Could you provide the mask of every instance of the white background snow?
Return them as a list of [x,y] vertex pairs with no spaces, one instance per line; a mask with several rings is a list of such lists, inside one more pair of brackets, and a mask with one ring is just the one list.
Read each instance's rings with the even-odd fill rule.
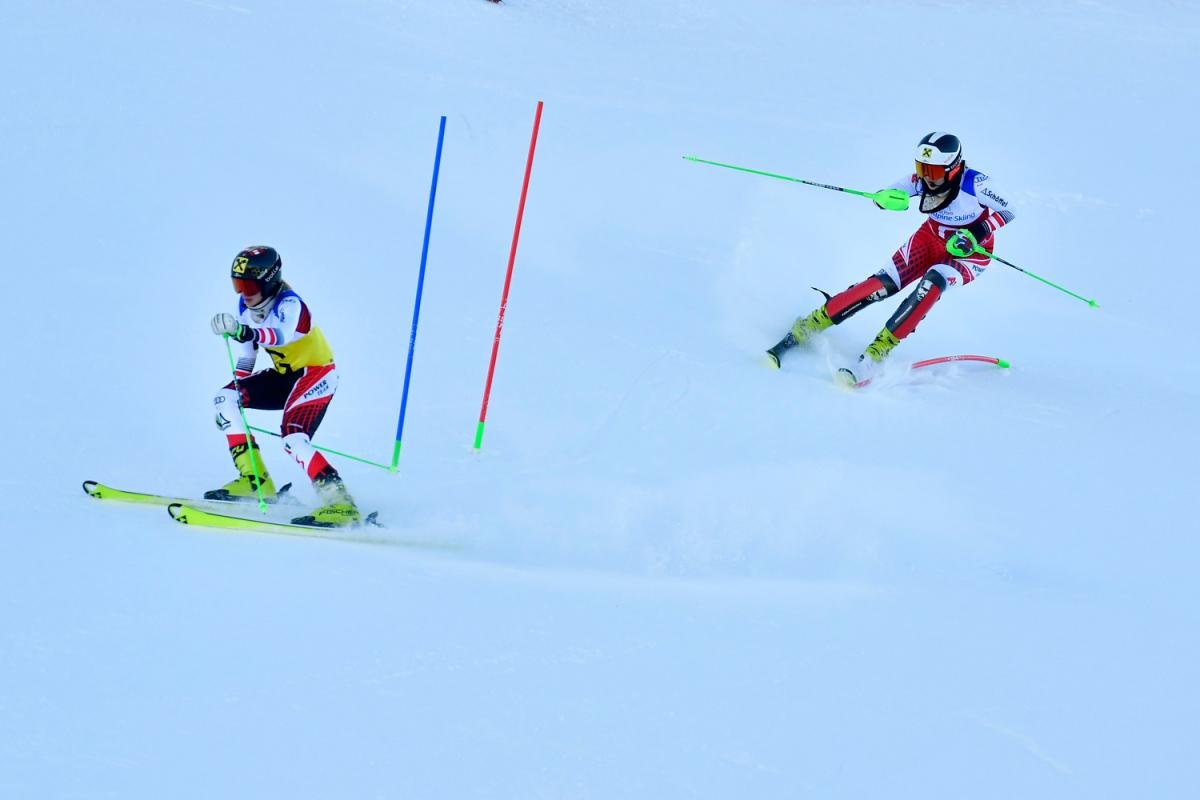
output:
[[[418,0],[6,1],[0,4],[0,204],[8,359],[0,514],[0,796],[15,798],[1198,797],[1197,480],[1194,235],[1200,8],[1193,0],[1008,2],[711,0]],[[208,318],[234,306],[228,263],[242,246],[271,243],[333,345],[343,381],[317,442],[384,462],[391,456],[439,115],[449,119],[399,475],[338,461],[360,504],[380,511],[390,539],[450,546],[448,550],[226,533],[177,525],[160,509],[97,503],[79,490],[82,479],[193,496],[233,477],[210,404],[229,367]],[[1009,358],[1009,372],[974,364],[885,376],[882,387],[854,394],[833,388],[829,372],[860,353],[898,302],[871,307],[771,373],[757,359],[818,298],[875,272],[921,220],[850,196],[686,162],[686,154],[872,191],[907,173],[915,141],[932,129],[958,133],[969,160],[1012,195],[1019,218],[998,235],[997,253],[1101,303],[1097,310],[998,264],[974,285],[953,289],[895,354],[899,362],[966,352]],[[536,100],[545,110],[482,454],[471,452]],[[270,439],[263,452],[278,481],[302,478]]]

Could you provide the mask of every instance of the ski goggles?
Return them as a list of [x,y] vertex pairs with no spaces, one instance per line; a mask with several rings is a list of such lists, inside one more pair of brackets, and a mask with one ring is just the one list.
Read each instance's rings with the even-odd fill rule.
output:
[[236,278],[232,278],[233,285],[237,293],[244,296],[252,296],[261,292],[263,288],[262,283],[254,279]]
[[916,173],[920,178],[935,181],[941,181],[946,179],[952,168],[942,165],[936,165],[924,163],[920,161],[916,161]]

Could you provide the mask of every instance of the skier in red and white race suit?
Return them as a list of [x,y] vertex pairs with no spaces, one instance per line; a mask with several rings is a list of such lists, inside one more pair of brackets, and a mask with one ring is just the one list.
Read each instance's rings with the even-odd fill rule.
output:
[[[910,335],[942,295],[953,285],[970,283],[983,273],[991,258],[976,252],[963,231],[969,231],[982,249],[993,252],[993,233],[1014,219],[1011,203],[994,187],[989,176],[965,165],[958,137],[944,132],[933,132],[924,137],[917,145],[914,174],[889,186],[920,198],[919,210],[930,216],[892,257],[891,262],[872,276],[835,295],[811,313],[798,319],[783,339],[767,351],[770,364],[778,369],[783,353],[808,339],[814,334],[842,322],[870,304],[891,297],[916,281],[916,286],[853,365],[839,371],[839,377],[851,384],[866,379],[900,341]],[[951,241],[959,252],[972,253],[965,257],[953,257],[947,246]]]
[[[205,499],[254,499],[260,486],[266,500],[276,497],[276,489],[262,461],[257,442],[241,426],[239,407],[283,411],[281,430],[284,449],[308,475],[323,505],[308,516],[297,518],[294,522],[324,525],[348,525],[360,522],[360,513],[336,470],[310,442],[321,422],[338,386],[338,374],[330,347],[302,298],[282,279],[282,259],[273,247],[257,246],[240,251],[230,268],[234,289],[239,295],[238,314],[216,313],[210,325],[216,335],[229,335],[236,343],[236,382],[230,381],[214,398],[217,427],[224,433],[239,476],[222,487],[205,493]],[[253,372],[259,350],[265,350],[273,362],[270,368]]]

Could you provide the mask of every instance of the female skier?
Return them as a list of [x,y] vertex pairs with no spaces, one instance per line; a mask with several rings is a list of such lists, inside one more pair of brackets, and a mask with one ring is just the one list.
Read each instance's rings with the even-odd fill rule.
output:
[[[887,187],[906,191],[910,197],[920,196],[919,210],[930,216],[893,256],[891,263],[867,279],[832,297],[805,317],[798,318],[783,339],[767,351],[770,365],[778,369],[783,353],[832,325],[839,324],[870,304],[892,296],[919,279],[915,287],[852,367],[839,369],[839,379],[851,384],[867,379],[900,341],[910,335],[946,290],[960,281],[969,284],[983,272],[991,259],[977,252],[963,232],[970,231],[982,248],[992,253],[994,232],[1015,218],[1009,202],[994,189],[988,176],[965,165],[959,138],[948,133],[934,132],[924,137],[917,146],[914,174]],[[951,241],[959,252],[970,252],[969,257],[953,257],[946,246]]]
[[[272,247],[256,246],[241,251],[233,261],[231,275],[235,291],[239,294],[238,315],[219,313],[212,318],[211,327],[216,335],[228,335],[238,343],[236,378],[219,391],[214,400],[217,426],[224,433],[239,476],[219,489],[204,493],[206,499],[254,499],[260,485],[265,499],[275,498],[276,490],[260,457],[258,444],[235,425],[240,407],[283,411],[281,430],[284,449],[308,475],[322,504],[310,515],[293,519],[294,523],[333,526],[356,524],[361,516],[337,471],[310,442],[337,388],[338,375],[331,350],[322,332],[313,323],[308,305],[282,280],[280,255]],[[253,373],[260,346],[270,356],[273,366]]]

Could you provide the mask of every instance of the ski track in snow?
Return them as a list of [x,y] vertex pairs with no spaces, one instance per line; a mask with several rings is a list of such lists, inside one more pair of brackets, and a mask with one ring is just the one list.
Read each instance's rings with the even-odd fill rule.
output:
[[1072,770],[1066,765],[1047,755],[1035,740],[1019,732],[980,717],[973,717],[977,722],[986,729],[996,733],[1005,738],[1014,742],[1034,759],[1064,775],[1073,775]]

